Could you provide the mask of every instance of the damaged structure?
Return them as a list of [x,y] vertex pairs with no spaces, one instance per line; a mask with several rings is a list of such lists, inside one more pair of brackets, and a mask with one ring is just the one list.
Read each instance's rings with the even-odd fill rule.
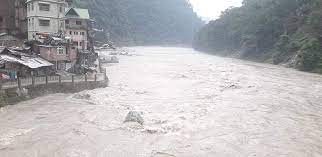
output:
[[29,50],[24,49],[22,51],[0,47],[0,70],[1,78],[14,79],[18,77],[22,77],[39,76],[49,75],[53,73],[52,68],[53,64],[37,56],[28,53]]

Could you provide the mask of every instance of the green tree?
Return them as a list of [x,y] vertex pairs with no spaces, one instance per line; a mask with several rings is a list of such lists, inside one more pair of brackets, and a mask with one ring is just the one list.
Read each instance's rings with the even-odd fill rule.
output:
[[[276,64],[283,63],[288,63],[300,69],[308,71],[319,69],[321,64],[321,51],[319,43],[322,43],[322,10],[321,5],[322,0],[244,0],[242,7],[227,9],[218,20],[212,21],[205,26],[195,35],[194,45],[195,49],[218,53],[223,50],[228,55],[238,52],[242,58],[252,59],[260,61],[264,60],[271,61]],[[294,57],[296,61],[294,65]]]

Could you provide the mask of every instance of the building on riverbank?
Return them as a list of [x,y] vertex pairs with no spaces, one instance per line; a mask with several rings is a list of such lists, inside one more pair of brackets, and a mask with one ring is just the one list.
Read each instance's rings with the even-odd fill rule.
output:
[[18,77],[22,77],[41,76],[48,75],[52,72],[51,68],[54,64],[51,63],[39,57],[26,52],[28,50],[23,50],[24,52],[20,52],[16,50],[5,48],[1,50],[0,55],[0,72],[1,76],[0,78],[15,79]]
[[65,29],[64,22],[65,8],[67,7],[67,3],[63,0],[27,0],[27,7],[28,29],[28,39],[31,40],[39,40],[43,39],[44,36],[47,36],[51,34],[62,35]]
[[66,27],[65,32],[65,36],[73,41],[73,46],[79,50],[79,51],[83,51],[88,50],[88,35],[90,18],[88,9],[72,8],[68,8],[65,15],[65,25]]
[[65,16],[65,37],[71,40],[71,44],[72,48],[77,50],[77,62],[80,68],[81,73],[83,73],[87,71],[95,71],[96,67],[95,62],[98,58],[98,54],[94,52],[93,44],[92,39],[90,33],[91,29],[91,22],[89,13],[88,9],[74,8],[67,8]]
[[[51,67],[55,74],[63,72],[78,73],[95,72],[98,65],[96,62],[98,58],[98,54],[94,52],[93,43],[90,37],[89,33],[91,29],[89,12],[87,9],[71,8],[73,0],[0,0],[4,4],[0,8],[0,25],[1,23],[1,18],[4,17],[2,21],[4,26],[2,30],[5,30],[19,23],[20,20],[13,19],[9,20],[11,16],[20,15],[20,13],[25,13],[20,17],[25,17],[25,21],[27,22],[28,41],[23,46],[21,38],[16,38],[7,33],[0,33],[0,44],[4,43],[10,51],[11,47],[26,47],[31,50],[29,52],[29,58],[34,57],[39,57],[52,65]],[[21,57],[13,56],[10,54],[6,54],[10,56],[3,56],[0,60],[2,62],[6,62],[6,66],[1,66],[10,71],[17,71],[17,73],[24,73],[20,70],[27,71],[22,68],[24,64],[22,64]],[[15,65],[17,64],[19,68],[9,69],[9,63]]]
[[77,57],[77,50],[72,47],[72,43],[70,41],[59,38],[52,38],[52,40],[56,40],[55,44],[51,43],[53,44],[44,45],[46,44],[38,45],[39,56],[54,64],[54,70],[59,71],[67,71],[73,67],[76,63]]

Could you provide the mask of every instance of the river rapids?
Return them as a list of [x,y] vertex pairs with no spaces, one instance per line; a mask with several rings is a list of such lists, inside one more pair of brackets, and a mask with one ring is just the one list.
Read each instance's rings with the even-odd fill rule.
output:
[[[322,157],[322,79],[320,75],[306,73],[273,65],[256,63],[208,55],[185,48],[134,47],[134,56],[121,56],[119,64],[105,66],[111,82],[109,87],[73,94],[54,94],[23,102],[13,106],[8,106],[0,109],[0,157]],[[141,113],[145,124],[131,123],[124,123],[124,119],[130,111],[136,111]]]

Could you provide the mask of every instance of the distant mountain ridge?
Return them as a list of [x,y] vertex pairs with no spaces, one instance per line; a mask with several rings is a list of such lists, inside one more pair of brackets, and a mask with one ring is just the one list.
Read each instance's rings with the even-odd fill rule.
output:
[[123,45],[163,45],[172,44],[170,45],[179,44],[191,44],[195,32],[203,25],[202,21],[193,10],[188,1],[184,0],[89,0],[75,0],[75,6],[83,8],[88,8],[92,17],[96,22],[97,25],[104,29],[104,32],[97,36],[98,39],[103,40],[109,39],[118,44]]

